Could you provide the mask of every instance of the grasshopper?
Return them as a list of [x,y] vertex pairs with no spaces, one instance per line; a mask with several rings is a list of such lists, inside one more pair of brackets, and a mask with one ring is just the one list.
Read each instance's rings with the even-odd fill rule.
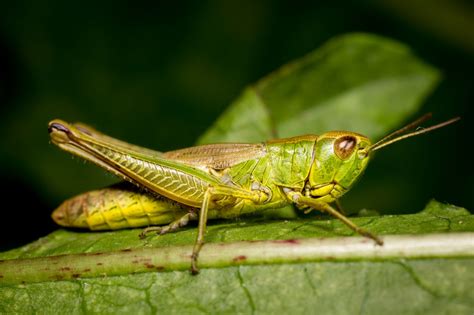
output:
[[261,143],[227,143],[202,145],[163,153],[127,143],[105,135],[84,124],[69,124],[61,120],[54,120],[49,123],[49,131],[52,142],[62,149],[92,162],[123,179],[147,190],[150,194],[138,193],[134,190],[114,187],[95,192],[86,193],[66,201],[51,215],[59,225],[99,230],[149,226],[140,233],[141,238],[152,232],[160,234],[174,231],[186,225],[192,220],[198,220],[198,231],[191,257],[191,270],[194,275],[198,272],[198,255],[204,243],[207,220],[218,218],[235,218],[243,215],[281,207],[292,204],[305,211],[318,210],[334,216],[356,232],[382,245],[383,241],[377,236],[356,225],[341,212],[331,206],[353,186],[365,170],[373,152],[400,140],[432,131],[457,121],[458,117],[430,127],[409,132],[432,116],[428,114],[372,144],[368,138],[360,134],[347,131],[331,131],[318,135],[307,135],[269,141]]

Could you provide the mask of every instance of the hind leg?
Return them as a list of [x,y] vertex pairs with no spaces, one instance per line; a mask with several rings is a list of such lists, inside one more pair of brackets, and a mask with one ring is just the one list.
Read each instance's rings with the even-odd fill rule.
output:
[[169,232],[173,232],[177,230],[182,227],[186,226],[189,222],[191,220],[196,220],[198,217],[196,213],[192,212],[188,212],[180,218],[174,221],[167,225],[163,226],[151,226],[144,229],[138,236],[142,239],[146,237],[146,235],[151,233],[156,232],[156,234],[161,235],[165,234]]

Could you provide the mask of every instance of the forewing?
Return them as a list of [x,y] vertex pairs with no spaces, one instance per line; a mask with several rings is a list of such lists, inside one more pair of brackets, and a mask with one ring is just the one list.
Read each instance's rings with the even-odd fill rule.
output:
[[210,144],[191,147],[163,153],[163,157],[169,159],[181,162],[192,166],[210,168],[217,170],[226,169],[244,161],[262,157],[266,154],[266,146],[262,143],[251,144],[249,143],[225,143],[221,144]]
[[83,123],[78,122],[73,124],[74,127],[87,134],[106,143],[110,143],[115,145],[116,147],[139,152],[146,155],[155,156],[161,156],[162,152],[157,151],[136,145],[132,144],[126,142],[109,136],[98,131],[92,127],[87,125]]

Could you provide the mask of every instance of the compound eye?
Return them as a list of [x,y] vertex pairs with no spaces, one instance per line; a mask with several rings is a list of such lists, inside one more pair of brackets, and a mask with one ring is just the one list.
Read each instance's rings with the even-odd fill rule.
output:
[[355,137],[351,136],[342,136],[335,141],[334,146],[334,150],[337,156],[342,159],[344,160],[348,158],[353,152],[356,146],[357,140]]

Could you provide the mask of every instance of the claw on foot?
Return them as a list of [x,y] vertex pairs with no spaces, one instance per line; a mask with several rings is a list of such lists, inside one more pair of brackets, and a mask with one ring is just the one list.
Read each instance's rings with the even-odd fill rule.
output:
[[139,238],[142,239],[146,238],[147,234],[154,232],[158,233],[156,234],[161,234],[161,233],[163,229],[162,227],[151,226],[153,227],[148,227],[142,230],[143,231],[139,234]]
[[383,246],[384,243],[382,239],[375,235],[363,229],[359,229],[359,230],[355,232],[357,232],[363,236],[372,239],[377,245],[382,246]]

